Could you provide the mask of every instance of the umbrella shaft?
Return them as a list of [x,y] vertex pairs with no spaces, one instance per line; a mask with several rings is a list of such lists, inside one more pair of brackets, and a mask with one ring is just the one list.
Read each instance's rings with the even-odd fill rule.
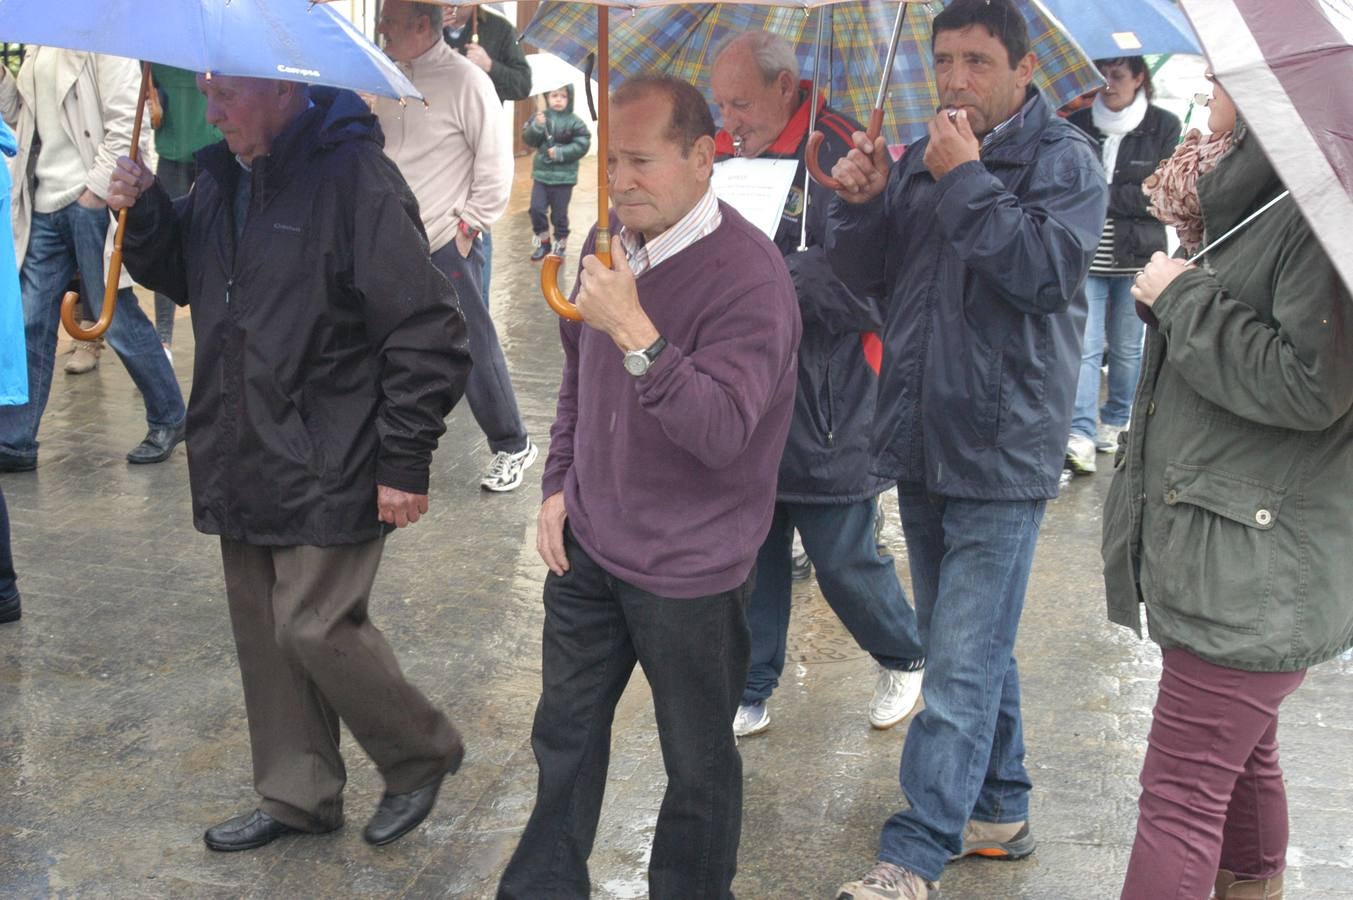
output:
[[885,60],[880,84],[875,104],[875,109],[883,109],[886,102],[891,73],[894,66],[899,41],[907,13],[907,1],[903,0],[899,5],[894,27]]
[[1220,237],[1203,248],[1189,258],[1190,262],[1196,261],[1228,240],[1252,221],[1276,204],[1290,195],[1290,189],[1275,197],[1231,229]]

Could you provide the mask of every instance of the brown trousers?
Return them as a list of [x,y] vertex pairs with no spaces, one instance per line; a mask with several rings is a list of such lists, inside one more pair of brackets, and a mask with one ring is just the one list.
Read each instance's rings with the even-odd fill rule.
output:
[[369,596],[383,550],[383,538],[357,545],[275,547],[253,545],[221,539],[227,596],[240,666],[249,725],[255,787],[262,799],[259,808],[283,823],[307,831],[327,831],[343,823],[341,794],[347,775],[339,749],[339,723],[341,718],[383,775],[387,792],[404,794],[440,776],[460,747],[460,737],[447,718],[405,679],[387,641],[367,616]]

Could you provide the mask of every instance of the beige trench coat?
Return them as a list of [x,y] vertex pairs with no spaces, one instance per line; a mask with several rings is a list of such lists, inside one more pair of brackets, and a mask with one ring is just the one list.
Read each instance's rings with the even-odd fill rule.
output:
[[[65,131],[79,151],[87,171],[87,189],[104,198],[118,157],[128,154],[140,85],[140,66],[133,60],[79,51],[47,49],[60,55],[57,70]],[[19,143],[19,153],[9,161],[12,176],[11,209],[17,261],[21,268],[28,244],[32,213],[34,156],[31,152],[36,136],[34,55],[38,48],[30,45],[16,80],[0,66],[0,114],[14,130]],[[143,162],[154,169],[157,163],[148,108],[144,115],[140,143]],[[113,229],[110,225],[105,252],[105,274],[112,249]],[[118,286],[127,288],[134,283],[124,269]]]

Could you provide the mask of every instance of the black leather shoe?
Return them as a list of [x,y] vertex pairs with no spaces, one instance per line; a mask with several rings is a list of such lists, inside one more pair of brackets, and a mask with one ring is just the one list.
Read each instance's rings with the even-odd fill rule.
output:
[[547,241],[536,245],[529,259],[533,262],[538,262],[544,259],[550,253],[551,247]]
[[126,455],[128,462],[134,464],[150,464],[162,462],[169,458],[175,446],[185,439],[185,422],[175,426],[155,427],[150,429],[144,440]]
[[428,784],[409,792],[400,794],[384,793],[376,811],[363,832],[364,839],[370,844],[379,846],[395,841],[419,825],[428,815],[434,807],[439,789],[445,778],[453,774],[459,769],[464,752],[463,747],[458,749],[446,771]]
[[0,472],[22,472],[34,470],[37,465],[37,456],[17,456],[6,453],[0,455]]
[[16,592],[12,598],[4,600],[0,600],[0,624],[18,621],[21,617],[21,608],[20,595]]
[[236,852],[261,847],[284,835],[298,831],[280,822],[260,810],[256,810],[230,819],[206,830],[203,840],[209,849],[220,852]]

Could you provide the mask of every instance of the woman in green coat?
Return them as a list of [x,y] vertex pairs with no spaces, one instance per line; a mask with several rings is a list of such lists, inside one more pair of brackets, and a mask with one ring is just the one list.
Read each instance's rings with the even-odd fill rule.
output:
[[[1306,669],[1353,646],[1353,299],[1290,196],[1254,220],[1195,265],[1157,253],[1136,279],[1133,295],[1153,320],[1131,422],[1106,503],[1102,541],[1110,619],[1139,631],[1144,603],[1149,635],[1163,650],[1163,671],[1143,768],[1138,827],[1122,898],[1271,898],[1280,897],[1287,838],[1287,809],[1276,739],[1279,703],[1300,684]],[[1210,104],[1211,139],[1191,135],[1145,186],[1160,217],[1177,227],[1185,249],[1193,253],[1231,230],[1285,188],[1220,85]]]

